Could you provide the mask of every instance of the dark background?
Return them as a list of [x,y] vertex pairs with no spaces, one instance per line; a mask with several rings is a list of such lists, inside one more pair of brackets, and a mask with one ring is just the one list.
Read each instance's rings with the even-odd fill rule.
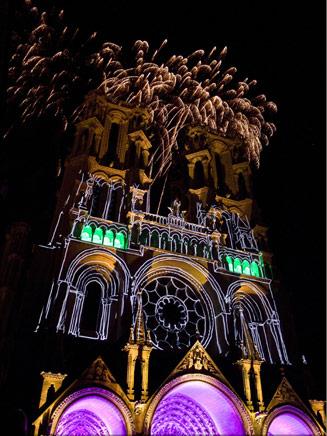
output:
[[[281,283],[278,299],[282,321],[289,347],[297,350],[293,359],[300,361],[303,354],[321,392],[325,391],[325,350],[326,334],[325,273],[326,269],[325,254],[325,72],[325,9],[314,4],[281,1],[269,2],[217,2],[211,1],[191,2],[187,1],[141,2],[122,0],[115,2],[100,0],[89,2],[76,0],[56,2],[64,7],[68,22],[79,25],[91,31],[97,30],[103,38],[130,48],[136,39],[147,39],[154,51],[168,37],[167,57],[172,54],[186,55],[199,48],[210,50],[215,46],[221,50],[226,44],[229,50],[224,66],[237,66],[239,80],[247,77],[258,80],[258,91],[277,103],[279,110],[276,118],[277,132],[262,154],[261,167],[254,175],[256,196],[265,221],[271,230],[271,242]],[[20,218],[20,208],[17,204],[17,176],[14,182],[5,176],[6,168],[18,168],[24,184],[30,180],[21,154],[2,150],[6,156],[0,177],[7,179],[4,190],[6,210],[2,211],[4,224]],[[13,25],[13,20],[5,18],[9,3],[3,1],[1,5],[2,27],[2,79],[5,80],[6,49],[7,45],[6,27]],[[44,146],[38,165],[51,167],[52,151]],[[52,181],[50,176],[42,188],[31,185],[31,194],[38,192],[40,199],[47,194],[47,187]],[[25,150],[34,145],[33,134],[25,143]],[[44,219],[45,224],[51,215],[51,203]],[[41,219],[35,214],[34,226]],[[288,322],[294,318],[295,330]],[[2,105],[4,86],[1,86]]]

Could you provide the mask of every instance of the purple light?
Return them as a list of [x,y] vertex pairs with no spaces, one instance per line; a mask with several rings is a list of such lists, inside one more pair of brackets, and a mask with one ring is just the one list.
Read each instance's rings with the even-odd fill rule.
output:
[[125,422],[123,416],[117,407],[110,401],[98,395],[88,395],[76,400],[65,409],[58,422],[55,433],[56,436],[65,436],[69,435],[78,436],[109,436],[107,435],[124,436],[127,434]]
[[151,435],[162,436],[176,436],[196,434],[207,435],[245,435],[245,431],[241,417],[232,400],[224,393],[216,387],[208,383],[201,381],[188,381],[178,385],[169,391],[158,404],[154,414],[151,426]]
[[[294,408],[297,414],[289,412],[285,412],[278,415],[274,418],[269,426],[267,434],[269,436],[313,436],[313,432],[305,421],[308,421],[308,418],[299,410]],[[303,419],[299,416],[300,414],[303,418]]]

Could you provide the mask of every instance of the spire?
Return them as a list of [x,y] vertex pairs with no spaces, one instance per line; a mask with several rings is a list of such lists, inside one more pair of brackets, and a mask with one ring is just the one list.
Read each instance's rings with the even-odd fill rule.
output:
[[145,345],[152,346],[152,342],[150,334],[150,331],[146,328],[146,324],[144,318],[142,299],[142,290],[137,291],[137,306],[134,324],[130,329],[129,343],[132,344]]
[[145,402],[148,398],[148,388],[149,366],[149,362],[150,354],[153,348],[150,333],[150,331],[146,329],[144,318],[142,302],[142,292],[140,289],[137,293],[137,307],[134,324],[130,328],[130,333],[128,342],[123,349],[124,351],[128,352],[127,377],[126,376],[127,386],[127,392],[128,398],[133,402],[135,398],[135,391],[134,387],[135,381],[135,362],[139,359],[141,366],[141,401]]
[[138,344],[145,344],[146,342],[147,337],[145,324],[144,319],[142,300],[142,292],[140,289],[137,293],[137,309],[134,326],[134,334],[135,342]]

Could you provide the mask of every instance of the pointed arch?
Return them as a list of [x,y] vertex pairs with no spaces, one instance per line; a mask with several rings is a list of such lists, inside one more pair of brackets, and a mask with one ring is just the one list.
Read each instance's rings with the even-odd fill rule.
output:
[[103,242],[103,231],[101,227],[97,227],[93,233],[92,242],[100,244],[104,243]]
[[85,387],[60,399],[51,416],[51,429],[50,433],[62,436],[79,432],[83,434],[115,434],[123,436],[134,434],[135,429],[132,416],[125,402],[114,393],[106,389],[99,387]]
[[93,234],[93,230],[91,226],[89,225],[85,225],[82,229],[80,237],[82,241],[91,242],[92,240]]
[[242,274],[242,266],[241,262],[239,258],[235,258],[234,261],[234,263],[233,268],[235,273]]
[[297,435],[306,436],[314,436],[322,434],[318,427],[310,417],[300,409],[291,405],[283,405],[273,409],[268,415],[263,424],[262,433],[265,436],[299,436]]
[[247,275],[251,275],[250,262],[249,264],[248,260],[244,259],[242,262],[242,273]]
[[238,436],[254,433],[252,422],[248,412],[241,399],[230,389],[220,381],[213,377],[208,375],[192,373],[180,376],[165,384],[153,398],[149,406],[145,419],[144,433],[153,435],[160,434],[171,434],[173,428],[179,434],[231,434]]

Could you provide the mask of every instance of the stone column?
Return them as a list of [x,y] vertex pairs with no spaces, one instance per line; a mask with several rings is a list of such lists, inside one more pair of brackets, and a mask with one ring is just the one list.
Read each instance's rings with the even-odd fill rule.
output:
[[195,164],[193,161],[192,163],[188,163],[188,166],[189,178],[193,180],[194,178],[194,172]]
[[261,381],[261,377],[260,372],[262,361],[258,360],[254,360],[253,363],[253,369],[255,377],[255,383],[257,398],[259,411],[262,412],[265,408],[263,398]]
[[127,394],[128,398],[132,401],[134,400],[134,393],[135,371],[135,364],[137,359],[138,353],[138,345],[136,344],[128,344],[125,349],[128,353],[127,374],[126,383],[127,381]]
[[253,411],[253,405],[251,397],[250,376],[251,367],[251,363],[252,363],[250,359],[242,359],[237,362],[241,368],[242,372],[243,386],[246,403],[250,411]]
[[145,345],[142,347],[141,358],[141,362],[142,380],[142,384],[141,401],[147,401],[148,397],[148,389],[149,369],[149,360],[150,354],[153,348]]

